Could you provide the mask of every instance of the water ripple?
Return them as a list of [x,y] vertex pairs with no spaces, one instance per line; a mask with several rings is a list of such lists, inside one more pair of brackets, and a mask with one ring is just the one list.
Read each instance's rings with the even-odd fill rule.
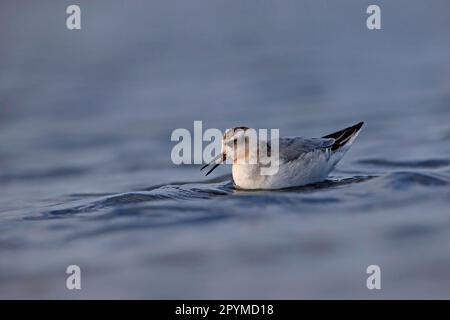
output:
[[394,189],[408,189],[412,187],[419,186],[432,187],[447,186],[450,182],[449,177],[442,174],[425,172],[419,172],[402,171],[398,172],[394,172],[387,175],[383,178],[385,186]]
[[[33,220],[57,219],[75,215],[98,212],[94,217],[103,219],[114,216],[139,215],[143,214],[157,217],[159,212],[186,212],[186,210],[200,212],[202,220],[204,215],[203,208],[209,212],[211,209],[197,200],[209,200],[225,196],[232,197],[234,206],[236,210],[243,206],[258,207],[266,205],[275,205],[286,208],[291,208],[302,206],[336,205],[348,202],[351,193],[343,193],[338,189],[373,180],[382,186],[382,190],[408,190],[413,187],[442,187],[450,184],[450,177],[442,173],[426,172],[399,171],[386,174],[382,176],[356,176],[339,179],[330,179],[317,183],[305,186],[275,190],[246,190],[236,189],[232,181],[228,180],[213,183],[209,181],[192,183],[176,184],[170,184],[149,188],[145,191],[135,191],[98,197],[94,200],[91,195],[77,201],[75,206],[72,202],[56,206],[53,210],[45,211],[38,216],[28,217],[24,219]],[[374,188],[366,185],[370,189]]]
[[411,161],[396,161],[377,158],[373,159],[366,159],[358,161],[358,163],[368,165],[380,167],[384,167],[407,168],[421,168],[428,169],[439,168],[443,167],[450,166],[450,159],[431,159]]

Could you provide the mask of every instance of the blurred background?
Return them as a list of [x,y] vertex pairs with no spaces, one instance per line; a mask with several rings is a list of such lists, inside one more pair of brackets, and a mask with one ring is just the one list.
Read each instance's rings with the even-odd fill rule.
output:
[[[405,0],[391,1],[330,0],[234,1],[179,0],[14,1],[1,1],[0,19],[0,298],[433,298],[450,298],[450,219],[448,207],[450,203],[450,2],[443,0]],[[242,125],[258,128],[279,128],[281,135],[321,136],[364,120],[365,127],[327,185],[288,192],[238,192],[230,186],[229,166],[215,171],[216,180],[206,180],[195,165],[176,166],[171,163],[171,132],[177,128],[193,129],[193,120],[202,120],[204,128],[226,128]],[[72,263],[82,267],[82,290],[76,292],[65,289],[65,268]],[[366,289],[366,266],[377,263],[382,269],[382,291]],[[381,6],[381,31],[366,29],[366,9],[371,3]],[[73,3],[81,7],[81,30],[66,29],[66,8]]]

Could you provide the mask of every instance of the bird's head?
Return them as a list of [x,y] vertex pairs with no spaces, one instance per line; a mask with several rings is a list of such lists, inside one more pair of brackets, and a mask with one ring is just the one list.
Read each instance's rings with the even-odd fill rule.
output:
[[209,163],[203,166],[201,169],[202,170],[210,165],[214,164],[215,165],[205,174],[208,175],[221,164],[225,162],[228,159],[232,159],[234,164],[238,159],[248,157],[248,136],[249,128],[244,126],[240,126],[225,130],[222,138],[221,153]]

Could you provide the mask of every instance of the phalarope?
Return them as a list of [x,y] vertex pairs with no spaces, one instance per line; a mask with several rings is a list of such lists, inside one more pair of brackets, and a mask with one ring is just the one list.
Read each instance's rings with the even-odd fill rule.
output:
[[[262,175],[261,170],[264,165],[260,163],[248,164],[248,158],[258,153],[262,143],[270,152],[272,141],[260,141],[252,147],[247,141],[242,139],[250,129],[246,127],[237,127],[227,130],[223,136],[221,153],[209,163],[203,166],[201,170],[213,164],[215,165],[208,171],[206,175],[210,174],[215,168],[227,159],[232,159],[232,174],[235,185],[239,188],[246,189],[279,189],[309,184],[325,180],[327,176],[348,150],[357,136],[363,124],[361,122],[355,125],[324,136],[320,138],[313,138],[291,137],[279,138],[278,142],[279,150],[277,159],[278,171],[271,175]],[[243,153],[233,152],[233,145],[235,149],[239,141],[246,141]]]

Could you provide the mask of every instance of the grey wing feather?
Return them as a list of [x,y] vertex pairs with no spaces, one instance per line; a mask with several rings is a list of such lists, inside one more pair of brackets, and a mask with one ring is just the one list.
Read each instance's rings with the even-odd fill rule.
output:
[[279,138],[279,151],[280,159],[287,161],[291,161],[297,159],[304,154],[317,150],[330,148],[334,143],[336,139],[330,138],[309,138],[309,139],[298,137],[289,137],[285,138]]

